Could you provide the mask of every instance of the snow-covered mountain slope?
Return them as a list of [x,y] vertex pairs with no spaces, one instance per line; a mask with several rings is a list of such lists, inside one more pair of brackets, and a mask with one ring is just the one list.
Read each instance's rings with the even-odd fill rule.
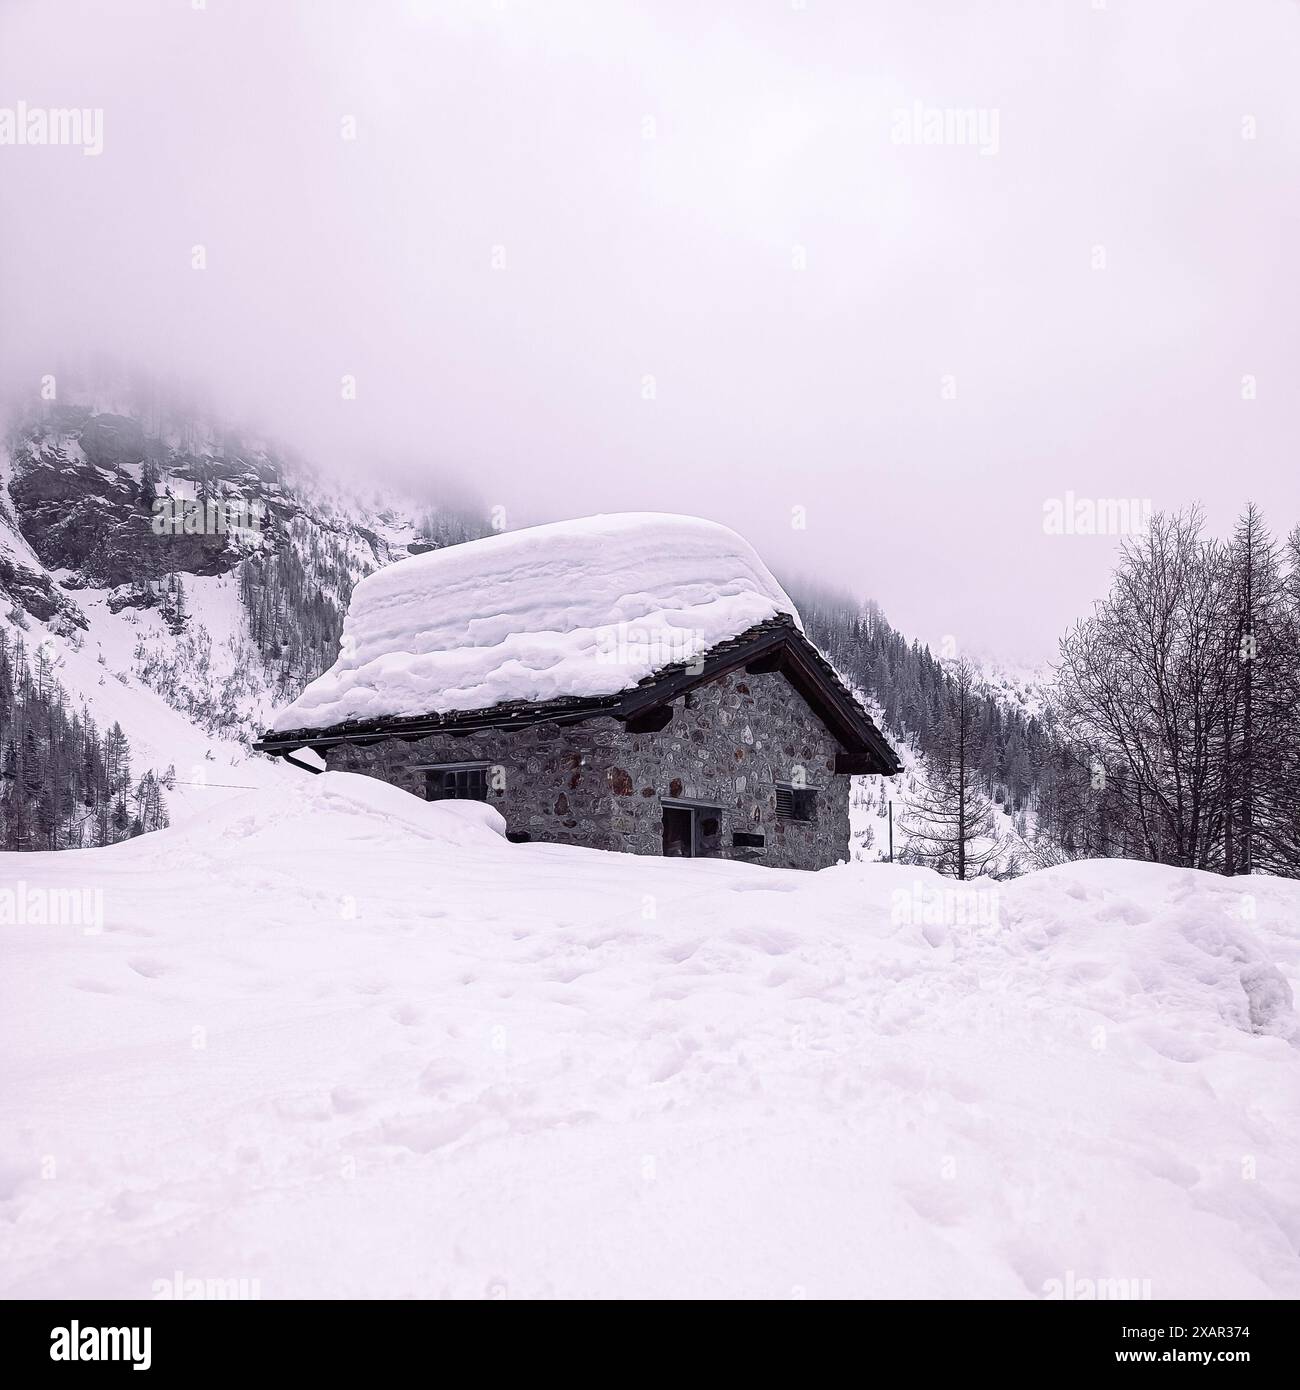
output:
[[[235,583],[228,577],[210,577],[191,586],[192,626],[182,635],[171,634],[156,610],[110,612],[102,592],[89,591],[78,594],[78,603],[87,620],[87,629],[63,633],[28,621],[23,637],[49,655],[52,673],[74,705],[87,707],[102,729],[118,722],[129,736],[134,770],[174,770],[174,782],[167,792],[168,813],[175,821],[239,792],[279,781],[281,771],[252,756],[237,737],[241,726],[206,728],[194,716],[195,710],[214,701],[214,684],[251,673],[250,705],[254,710],[267,699],[265,685],[255,678],[259,665],[231,601]],[[172,700],[150,683],[164,665],[181,668],[186,685],[173,675],[169,684]]]
[[[0,635],[11,652],[20,640],[30,665],[39,655],[73,711],[84,709],[101,731],[119,723],[130,743],[131,785],[147,768],[168,776],[165,807],[174,820],[242,789],[273,783],[282,774],[247,749],[278,703],[292,697],[333,658],[352,585],[384,564],[483,533],[473,518],[413,497],[365,498],[321,477],[289,452],[190,414],[143,411],[111,397],[46,406],[12,421],[0,454]],[[60,765],[65,750],[40,747],[41,776]],[[45,728],[38,717],[25,727]]]
[[[860,864],[809,874],[505,842],[494,814],[478,804],[425,804],[375,780],[325,773],[245,796],[180,826],[106,849],[5,857],[4,881],[24,880],[22,921],[2,934],[0,1042],[8,1069],[0,1112],[0,1281],[7,1296],[146,1297],[175,1278],[256,1281],[261,1296],[1050,1297],[1092,1281],[1150,1297],[1300,1297],[1300,1059],[1291,994],[1300,966],[1300,885],[1095,861],[964,888],[918,869]],[[37,922],[74,888],[103,911],[60,926]]]
[[992,657],[983,657],[976,660],[980,674],[982,687],[995,697],[1004,707],[1017,710],[1026,716],[1042,719],[1051,717],[1051,691],[1055,676],[1049,664],[1025,665],[1005,662]]

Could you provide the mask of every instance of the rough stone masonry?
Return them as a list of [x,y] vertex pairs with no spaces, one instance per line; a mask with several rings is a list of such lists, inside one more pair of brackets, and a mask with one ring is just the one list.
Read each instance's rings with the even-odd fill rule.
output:
[[[716,855],[788,868],[818,869],[848,858],[850,777],[834,774],[835,757],[842,747],[783,675],[738,672],[697,688],[673,702],[671,722],[656,733],[630,733],[615,719],[600,716],[567,726],[545,723],[514,730],[492,729],[460,735],[441,733],[409,742],[393,739],[369,745],[338,745],[325,752],[327,768],[372,775],[424,797],[426,769],[439,765],[482,761],[490,767],[488,801],[502,813],[511,836],[646,854],[661,853],[664,800],[704,801],[723,810]],[[811,819],[804,822],[777,816],[777,783],[813,788]],[[764,836],[762,849],[734,845],[736,833]]]

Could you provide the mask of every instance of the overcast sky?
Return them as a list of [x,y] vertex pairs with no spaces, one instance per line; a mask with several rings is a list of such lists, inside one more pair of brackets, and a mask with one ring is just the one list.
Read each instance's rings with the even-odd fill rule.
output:
[[1025,660],[1052,655],[1057,635],[1104,590],[1115,537],[1047,534],[1043,508],[1054,499],[1150,499],[1157,508],[1200,499],[1223,528],[1249,496],[1282,532],[1300,520],[1300,277],[1300,7],[1291,0],[915,0],[777,0],[308,2],[0,0],[0,106],[102,108],[102,151],[0,144],[0,364],[8,393],[31,391],[67,350],[101,350],[204,383],[232,414],[250,413],[308,453],[365,479],[408,468],[464,477],[514,525],[600,510],[641,508],[699,513],[735,525],[781,573],[816,573],[878,599],[907,634]]

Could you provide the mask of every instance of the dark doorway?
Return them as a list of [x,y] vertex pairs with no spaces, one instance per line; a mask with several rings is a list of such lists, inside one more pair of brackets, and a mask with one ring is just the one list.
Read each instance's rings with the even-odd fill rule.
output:
[[693,813],[689,808],[679,807],[663,807],[663,854],[668,857],[693,857]]
[[712,857],[719,854],[721,842],[721,809],[715,806],[684,804],[663,805],[663,854],[668,857]]

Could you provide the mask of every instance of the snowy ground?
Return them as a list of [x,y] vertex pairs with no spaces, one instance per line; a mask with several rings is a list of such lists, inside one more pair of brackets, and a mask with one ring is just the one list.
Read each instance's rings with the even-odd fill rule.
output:
[[[426,805],[378,782],[332,773],[241,796],[177,828],[105,850],[0,857],[0,882],[29,922],[4,928],[0,1028],[6,1078],[0,1108],[0,1295],[148,1297],[160,1279],[256,1280],[260,1296],[1037,1296],[1106,1279],[1154,1296],[1300,1296],[1300,1054],[1288,983],[1300,970],[1300,886],[1119,863],[1082,863],[964,894],[927,872],[862,863],[813,875],[505,843],[479,805]],[[103,927],[32,924],[54,888],[102,891]]]

